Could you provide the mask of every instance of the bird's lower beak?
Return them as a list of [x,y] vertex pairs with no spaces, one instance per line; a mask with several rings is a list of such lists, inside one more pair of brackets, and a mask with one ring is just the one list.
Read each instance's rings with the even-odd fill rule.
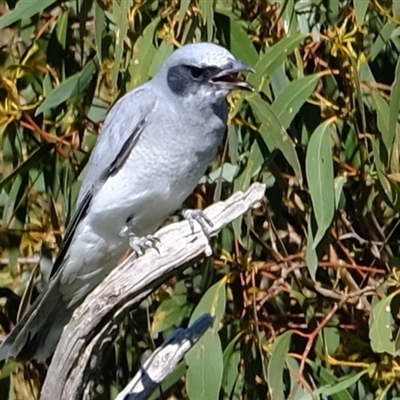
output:
[[254,87],[251,85],[241,77],[241,73],[246,72],[255,72],[254,69],[239,61],[236,61],[234,65],[217,73],[216,75],[211,78],[210,82],[214,84],[224,86],[230,89],[237,89],[241,90],[254,91]]

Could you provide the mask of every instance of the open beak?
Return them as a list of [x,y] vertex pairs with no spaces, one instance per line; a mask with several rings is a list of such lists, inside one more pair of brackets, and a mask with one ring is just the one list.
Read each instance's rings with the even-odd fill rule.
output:
[[224,86],[231,90],[235,89],[251,91],[255,91],[254,87],[247,82],[241,77],[241,73],[246,72],[250,72],[254,73],[255,70],[240,61],[236,60],[233,65],[230,65],[230,67],[219,72],[210,79],[210,82],[216,85]]

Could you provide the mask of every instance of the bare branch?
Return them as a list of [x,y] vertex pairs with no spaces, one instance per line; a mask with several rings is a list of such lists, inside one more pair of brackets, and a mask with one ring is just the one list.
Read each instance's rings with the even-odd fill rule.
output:
[[[92,372],[100,362],[105,341],[111,337],[113,329],[131,309],[172,276],[196,260],[211,253],[210,245],[200,228],[196,225],[196,232],[192,233],[187,220],[166,226],[159,230],[155,236],[159,238],[158,250],[150,249],[142,256],[138,258],[133,254],[108,275],[104,281],[88,295],[84,302],[75,311],[71,320],[65,328],[52,360],[43,388],[41,400],[81,399]],[[237,192],[226,201],[215,204],[206,209],[205,213],[214,225],[210,230],[210,235],[214,236],[224,227],[253,207],[264,197],[265,185],[255,182],[245,193]]]
[[155,351],[138,372],[124,390],[119,393],[115,400],[146,400],[153,391],[166,377],[172,373],[178,363],[183,357],[194,345],[212,324],[214,319],[210,314],[206,314],[201,317],[189,328],[185,329],[179,328],[164,342],[162,346]]

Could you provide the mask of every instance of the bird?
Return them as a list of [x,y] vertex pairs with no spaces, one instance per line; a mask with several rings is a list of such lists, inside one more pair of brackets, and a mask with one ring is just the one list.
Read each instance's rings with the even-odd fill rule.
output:
[[[236,58],[225,48],[217,44],[201,42],[184,45],[173,52],[152,79],[122,96],[109,111],[88,162],[78,197],[76,211],[67,227],[65,235],[54,263],[46,289],[41,293],[23,317],[0,345],[0,361],[12,358],[22,361],[34,360],[40,363],[45,363],[54,352],[64,327],[87,294],[101,282],[130,248],[138,252],[154,244],[153,235],[170,215],[181,209],[183,202],[192,192],[216,156],[227,125],[228,109],[227,96],[233,90],[253,90],[252,86],[242,77],[244,72],[255,72],[252,68]],[[194,210],[186,214],[187,218],[199,216]]]

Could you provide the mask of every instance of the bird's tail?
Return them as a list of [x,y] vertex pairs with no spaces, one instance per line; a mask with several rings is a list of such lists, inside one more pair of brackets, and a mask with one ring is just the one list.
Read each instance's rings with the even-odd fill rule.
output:
[[62,332],[63,327],[70,319],[72,311],[68,309],[67,304],[62,298],[58,289],[59,281],[57,278],[50,282],[49,286],[35,301],[28,311],[0,345],[0,361],[13,358],[23,361],[34,359],[40,362],[44,362],[54,351]]

